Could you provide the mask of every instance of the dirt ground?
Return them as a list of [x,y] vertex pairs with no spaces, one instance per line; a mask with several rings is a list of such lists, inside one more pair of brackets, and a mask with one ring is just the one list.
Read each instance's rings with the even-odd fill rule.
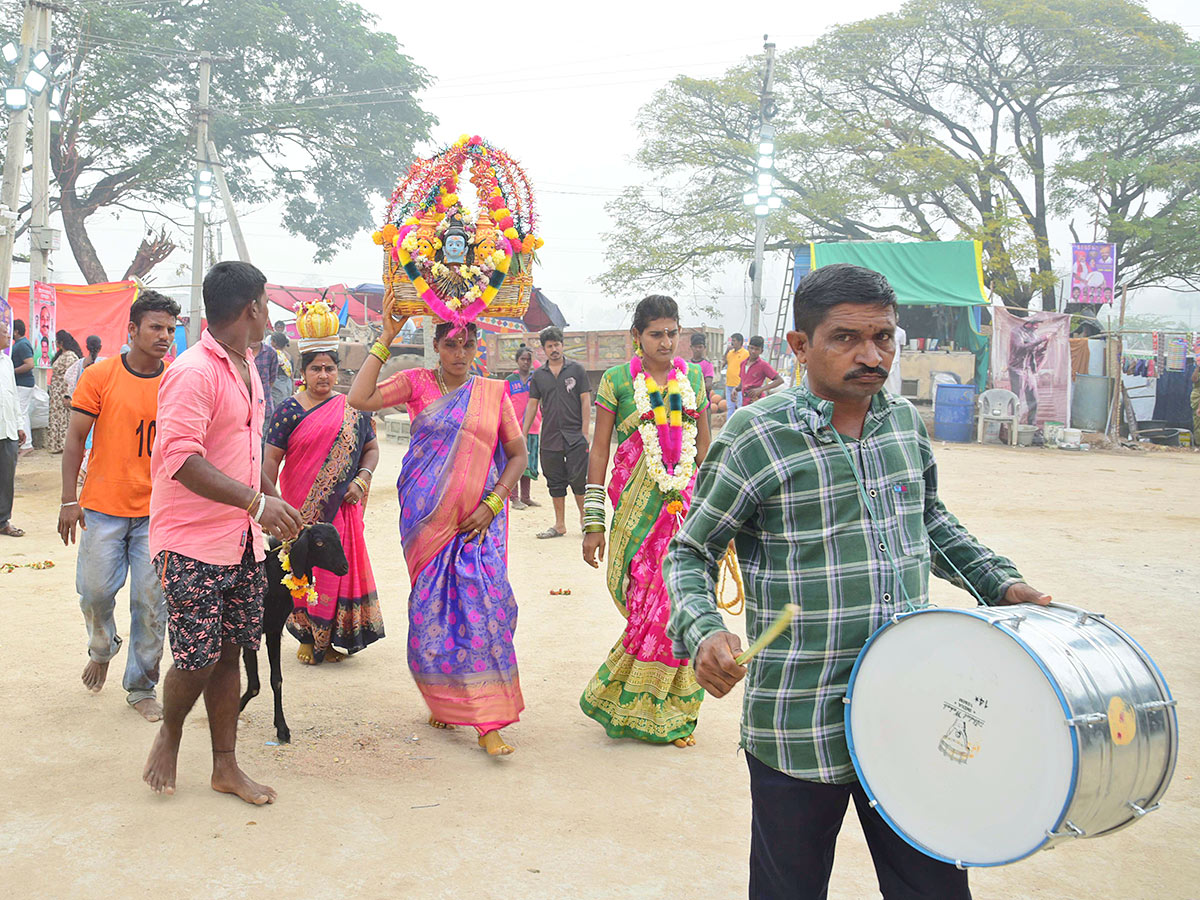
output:
[[[21,540],[0,537],[0,563],[53,560],[55,568],[0,574],[5,671],[0,683],[0,742],[7,802],[0,816],[0,871],[14,896],[112,898],[175,896],[214,898],[259,896],[606,898],[734,898],[745,895],[750,810],[745,762],[737,752],[738,695],[705,702],[693,750],[612,741],[577,708],[578,695],[623,627],[600,576],[581,562],[577,528],[565,539],[541,543],[532,537],[548,523],[546,508],[512,514],[511,573],[521,610],[517,647],[527,711],[507,735],[519,752],[510,759],[492,760],[476,747],[472,732],[434,732],[404,663],[406,577],[397,535],[394,483],[404,448],[385,442],[367,529],[389,637],[340,665],[306,669],[295,660],[292,638],[284,636],[285,705],[294,743],[275,746],[269,695],[253,700],[242,719],[239,753],[244,768],[280,793],[275,806],[254,808],[208,789],[208,734],[202,707],[187,722],[176,796],[154,797],[139,778],[154,731],[124,703],[119,656],[103,693],[90,695],[78,680],[85,661],[85,634],[74,591],[75,550],[64,548],[53,533],[59,494],[57,461],[38,451],[19,465],[14,523],[30,532]],[[1200,512],[1200,454],[1074,452],[945,444],[938,447],[944,500],[981,538],[1016,560],[1030,582],[1068,603],[1100,611],[1132,632],[1156,658],[1178,698],[1184,738],[1174,781],[1160,811],[1117,835],[1058,848],[1011,866],[972,873],[977,898],[1200,898],[1198,751],[1190,728],[1200,710],[1200,656],[1197,652]],[[839,900],[877,896],[874,873],[853,814],[842,830],[830,896]],[[934,602],[968,606],[966,595],[936,581]],[[117,618],[123,633],[129,616],[120,599]]]

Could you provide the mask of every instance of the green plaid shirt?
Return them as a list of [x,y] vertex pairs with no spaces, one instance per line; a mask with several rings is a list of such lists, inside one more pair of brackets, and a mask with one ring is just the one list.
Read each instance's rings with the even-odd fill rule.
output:
[[[927,606],[929,571],[965,587],[945,562],[945,553],[980,596],[994,604],[1020,576],[1011,562],[986,549],[959,524],[938,499],[936,467],[926,429],[911,403],[882,391],[873,399],[860,440],[843,439],[874,510],[868,514],[851,466],[831,430],[832,403],[817,397],[805,385],[778,393],[737,412],[714,442],[700,471],[692,507],[665,560],[665,576],[671,600],[670,633],[677,658],[694,658],[701,641],[726,627],[714,601],[718,564],[731,540],[735,542],[745,583],[747,636],[753,642],[788,602],[801,608],[793,626],[751,662],[745,685],[740,745],[765,764],[802,780],[841,784],[855,780],[844,731],[843,700],[853,665],[868,637],[894,613],[906,611],[905,595],[914,607]],[[941,550],[931,561],[931,544]]]

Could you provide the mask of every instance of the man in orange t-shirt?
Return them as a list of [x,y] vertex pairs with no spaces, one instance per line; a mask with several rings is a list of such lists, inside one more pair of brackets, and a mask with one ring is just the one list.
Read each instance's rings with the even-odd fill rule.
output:
[[[166,603],[149,552],[150,464],[156,429],[158,386],[165,368],[163,360],[174,338],[179,304],[156,291],[143,290],[132,305],[128,330],[130,351],[90,365],[81,375],[71,399],[72,411],[62,460],[62,503],[57,527],[65,545],[76,540],[76,525],[80,528],[76,583],[88,635],[88,661],[81,680],[94,693],[103,688],[109,663],[122,647],[114,616],[115,596],[130,577],[130,644],[123,682],[129,704],[149,721],[159,721],[163,712],[156,695],[166,624]],[[84,487],[77,500],[76,489],[89,430],[93,440]]]

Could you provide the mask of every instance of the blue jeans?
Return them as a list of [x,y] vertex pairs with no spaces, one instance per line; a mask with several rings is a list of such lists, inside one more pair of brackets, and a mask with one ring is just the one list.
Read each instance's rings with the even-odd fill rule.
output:
[[147,698],[155,698],[167,618],[165,599],[149,553],[149,517],[128,518],[109,515],[92,510],[84,510],[85,528],[81,533],[77,563],[76,585],[88,634],[88,656],[95,662],[110,662],[119,652],[122,642],[117,632],[114,614],[116,596],[130,575],[130,644],[123,681],[130,705]]
[[726,385],[725,390],[725,398],[727,402],[726,421],[730,415],[739,408],[740,402],[740,393],[738,388]]

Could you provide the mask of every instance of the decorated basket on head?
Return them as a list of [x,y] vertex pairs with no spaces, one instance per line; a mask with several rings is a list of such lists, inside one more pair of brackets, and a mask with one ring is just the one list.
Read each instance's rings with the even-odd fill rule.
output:
[[[542,240],[535,236],[536,219],[531,185],[521,167],[503,151],[479,138],[465,135],[448,148],[427,159],[417,160],[394,192],[388,207],[386,225],[372,236],[385,251],[384,282],[396,296],[395,312],[407,316],[426,315],[461,326],[482,317],[522,318],[527,311],[532,280],[531,267]],[[479,206],[470,210],[459,191],[459,179],[468,168]]]

